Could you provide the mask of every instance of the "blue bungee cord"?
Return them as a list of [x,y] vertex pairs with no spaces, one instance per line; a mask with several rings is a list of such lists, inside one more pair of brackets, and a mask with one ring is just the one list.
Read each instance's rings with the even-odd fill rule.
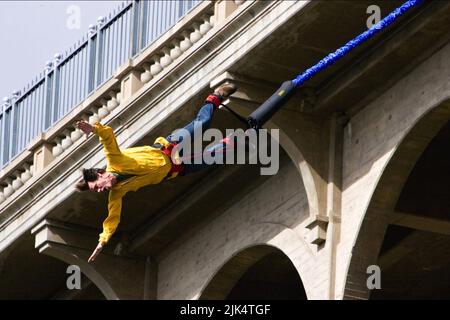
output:
[[420,4],[425,0],[409,0],[393,11],[387,16],[379,22],[363,33],[359,35],[332,53],[331,53],[314,65],[299,75],[292,81],[295,87],[299,87],[301,85],[313,76],[334,63],[352,50],[360,45],[393,23],[396,19],[404,14],[413,7],[414,7]]
[[328,55],[313,66],[309,68],[294,79],[284,82],[279,89],[247,118],[248,127],[258,129],[277,112],[281,107],[292,95],[297,88],[315,75],[340,59],[345,55],[358,46],[386,28],[411,9],[423,3],[425,0],[407,0],[404,4],[397,8],[379,22],[363,33],[348,42],[343,46]]

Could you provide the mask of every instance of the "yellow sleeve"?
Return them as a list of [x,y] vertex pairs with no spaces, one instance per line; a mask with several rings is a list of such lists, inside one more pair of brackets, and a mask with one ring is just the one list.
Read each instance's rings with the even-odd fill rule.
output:
[[108,213],[108,217],[104,220],[103,225],[103,232],[100,234],[99,241],[105,244],[107,243],[116,230],[120,221],[121,212],[122,204],[122,199],[124,194],[115,190],[111,190],[109,194]]
[[107,126],[104,126],[100,123],[98,122],[94,124],[93,129],[93,133],[99,136],[99,140],[102,144],[104,148],[104,152],[106,156],[109,155],[120,154],[121,152],[116,140],[115,136],[111,127]]
[[170,143],[163,137],[158,137],[154,142],[155,144],[158,143],[164,146],[165,147],[167,147]]
[[158,172],[154,172],[144,175],[137,176],[132,178],[132,179],[127,185],[127,190],[136,192],[137,191],[141,188],[149,185],[156,184],[160,183],[165,177],[168,173],[165,171],[160,171]]

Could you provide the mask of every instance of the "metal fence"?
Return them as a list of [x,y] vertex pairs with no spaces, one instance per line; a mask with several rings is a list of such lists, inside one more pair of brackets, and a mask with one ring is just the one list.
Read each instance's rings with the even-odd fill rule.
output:
[[45,72],[35,81],[29,84],[23,92],[15,92],[11,98],[4,98],[3,104],[0,108],[0,168],[6,165],[24,150],[27,144],[42,132],[47,130],[105,82],[113,76],[115,70],[128,59],[136,55],[146,48],[173,25],[190,10],[201,1],[197,0],[153,0],[149,1],[133,0],[121,4],[117,10],[106,18],[99,19],[98,24],[90,26],[89,34],[83,38],[73,50],[64,56],[55,54],[55,61],[47,63]]

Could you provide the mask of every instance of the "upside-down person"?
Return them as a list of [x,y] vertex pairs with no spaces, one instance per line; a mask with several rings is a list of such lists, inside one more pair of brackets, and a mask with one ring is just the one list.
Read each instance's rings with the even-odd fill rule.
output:
[[[181,142],[184,138],[171,135],[166,138],[161,137],[157,138],[152,146],[144,146],[125,149],[120,149],[116,141],[112,128],[98,123],[91,125],[84,121],[78,121],[75,125],[87,135],[91,133],[98,135],[103,146],[107,162],[106,169],[97,168],[83,169],[83,178],[77,183],[76,188],[80,191],[90,190],[96,192],[109,191],[108,215],[103,224],[103,231],[99,237],[99,243],[87,261],[94,261],[116,230],[120,221],[122,205],[122,199],[129,191],[136,191],[142,187],[153,184],[157,184],[168,178],[173,178],[179,174],[184,175],[207,167],[206,163],[182,163],[174,162],[171,155],[174,145]],[[226,84],[219,87],[213,94],[209,95],[198,113],[196,118],[184,128],[192,140],[196,131],[201,127],[202,132],[210,126],[214,110],[219,108],[222,101],[236,91],[237,87],[232,84]],[[223,150],[225,141],[211,147]]]

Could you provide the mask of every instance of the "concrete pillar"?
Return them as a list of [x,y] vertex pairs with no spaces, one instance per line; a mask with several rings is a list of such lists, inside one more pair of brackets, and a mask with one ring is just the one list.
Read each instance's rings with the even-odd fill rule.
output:
[[228,16],[238,8],[238,6],[234,1],[226,0],[218,0],[215,4],[214,13],[215,11],[214,17],[215,15],[215,25],[217,25],[224,21]]
[[326,203],[326,213],[329,221],[327,228],[326,241],[328,241],[329,265],[329,271],[330,275],[329,280],[328,295],[329,299],[333,300],[337,298],[336,287],[336,279],[338,271],[336,265],[336,257],[341,235],[342,180],[343,147],[344,125],[346,119],[342,114],[334,113],[331,117],[329,123],[328,157]]
[[51,144],[47,143],[43,143],[43,144],[36,149],[35,148],[34,155],[34,173],[36,173],[44,169],[54,158],[52,151],[53,146]]
[[128,99],[143,86],[143,84],[140,80],[141,74],[137,70],[133,70],[124,77],[121,82],[121,101],[125,101]]

